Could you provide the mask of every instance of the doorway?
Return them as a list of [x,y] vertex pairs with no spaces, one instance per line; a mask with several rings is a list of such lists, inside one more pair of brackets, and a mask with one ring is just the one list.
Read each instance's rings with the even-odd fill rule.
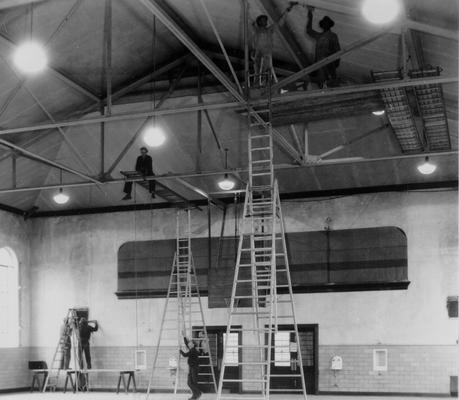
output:
[[[278,325],[278,331],[273,336],[272,358],[271,369],[271,374],[276,376],[271,378],[270,387],[276,391],[282,393],[283,388],[287,394],[291,389],[301,389],[301,377],[283,377],[278,375],[295,374],[301,372],[298,363],[298,352],[293,329],[293,325]],[[299,324],[298,327],[303,368],[306,387],[308,394],[317,394],[318,386],[318,324],[312,324],[309,325]]]
[[[223,359],[224,349],[224,345],[226,337],[226,326],[206,326],[209,343],[209,348],[211,356],[211,360],[215,375],[217,386],[219,385],[220,373]],[[226,352],[225,369],[225,379],[240,379],[241,373],[240,362],[242,358],[241,350],[239,346],[242,344],[242,337],[241,332],[230,333],[228,340],[228,351]],[[238,393],[240,392],[240,383],[236,382],[226,382],[223,387],[223,392]],[[206,392],[214,392],[212,387],[204,388]],[[231,326],[235,329],[241,329],[241,326]],[[201,328],[194,327],[194,329],[199,329]]]

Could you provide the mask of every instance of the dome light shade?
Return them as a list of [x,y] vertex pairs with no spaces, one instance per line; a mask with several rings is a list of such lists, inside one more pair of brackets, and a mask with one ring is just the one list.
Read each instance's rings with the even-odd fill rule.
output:
[[60,205],[65,204],[69,201],[69,196],[64,193],[63,192],[62,188],[60,188],[58,193],[53,197],[54,202]]
[[47,63],[47,56],[44,47],[40,44],[36,42],[32,41],[28,41],[23,43],[17,47],[13,57],[14,63],[19,70],[27,74],[33,74],[37,73],[41,71],[46,67]]
[[150,125],[145,129],[143,139],[146,144],[151,147],[158,147],[162,145],[165,141],[166,137],[163,131],[159,128],[153,125]]
[[235,184],[234,180],[230,179],[228,175],[229,174],[225,174],[224,179],[219,181],[217,185],[221,188],[220,189],[228,191],[228,190],[232,190],[234,188]]
[[371,113],[376,116],[381,116],[385,114],[385,110],[376,110]]
[[400,7],[399,0],[364,0],[362,8],[362,13],[365,18],[372,23],[377,24],[384,24],[392,22],[396,18],[400,12]]
[[418,171],[423,174],[426,175],[432,174],[436,169],[437,167],[436,165],[429,162],[429,158],[427,157],[426,156],[424,163],[421,164],[417,166]]

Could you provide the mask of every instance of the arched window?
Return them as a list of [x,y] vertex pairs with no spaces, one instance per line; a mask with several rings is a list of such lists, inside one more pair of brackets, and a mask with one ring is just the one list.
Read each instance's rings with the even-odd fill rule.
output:
[[17,347],[19,344],[19,297],[18,262],[15,254],[13,250],[7,247],[4,247],[0,249],[0,347]]

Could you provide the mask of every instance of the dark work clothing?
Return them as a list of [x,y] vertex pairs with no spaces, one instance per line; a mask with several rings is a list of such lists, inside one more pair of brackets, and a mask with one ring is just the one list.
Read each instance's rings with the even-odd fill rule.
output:
[[82,359],[83,353],[86,361],[86,365],[87,369],[91,369],[92,367],[91,362],[90,347],[89,343],[84,343],[86,344],[81,343],[81,349],[79,357],[80,359],[80,368],[83,368],[83,357]]
[[[306,31],[308,35],[316,40],[315,53],[315,63],[339,51],[340,47],[338,37],[335,33],[330,31],[329,29],[322,32],[318,32],[312,29],[312,15],[308,15],[308,19]],[[339,66],[340,60],[338,59],[311,73],[311,77],[316,79],[320,86],[329,79],[336,80],[336,68]]]
[[[148,155],[140,155],[136,161],[135,170],[145,177],[154,175],[152,165],[152,158]],[[124,186],[123,192],[130,195],[132,191],[132,182],[126,182]],[[149,192],[152,193],[155,191],[155,181],[149,181]]]
[[[181,350],[179,351],[183,356],[188,358],[188,362],[189,370],[187,383],[193,393],[192,398],[196,399],[200,397],[202,393],[199,387],[198,382],[199,358],[199,353],[197,349],[193,347],[186,353]],[[189,348],[188,345],[188,339],[184,338],[185,345]]]
[[[180,351],[182,355],[183,356],[188,358],[187,362],[190,368],[193,367],[199,367],[199,354],[198,350],[194,347],[191,349],[186,353],[181,350]],[[188,348],[188,341],[185,337],[185,343]]]
[[89,342],[90,338],[92,332],[96,332],[98,330],[98,326],[97,321],[94,327],[86,323],[80,324],[79,329],[79,340],[80,338],[79,354],[80,368],[83,368],[83,353],[84,355],[87,369],[91,369],[92,365],[91,366],[90,346]]
[[188,376],[187,383],[192,392],[192,398],[196,399],[200,397],[202,393],[199,387],[198,382],[198,369],[196,368],[190,368]]
[[137,159],[136,161],[135,170],[145,176],[152,175],[153,175],[152,160],[152,158],[148,155],[140,155]]

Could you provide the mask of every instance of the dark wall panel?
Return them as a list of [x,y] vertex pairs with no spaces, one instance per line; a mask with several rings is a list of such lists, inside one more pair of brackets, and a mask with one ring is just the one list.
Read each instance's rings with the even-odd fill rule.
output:
[[[294,292],[397,289],[406,288],[408,283],[407,264],[407,240],[403,231],[395,227],[372,228],[309,232],[287,233],[286,238],[293,290]],[[175,247],[175,240],[127,242],[120,247],[118,255],[118,289],[117,294],[120,298],[162,296],[166,295]],[[237,249],[237,239],[232,237],[210,239],[211,255],[210,263],[208,252],[209,240],[205,238],[192,239],[192,251],[201,292],[209,295],[209,307],[226,307],[231,293]]]

